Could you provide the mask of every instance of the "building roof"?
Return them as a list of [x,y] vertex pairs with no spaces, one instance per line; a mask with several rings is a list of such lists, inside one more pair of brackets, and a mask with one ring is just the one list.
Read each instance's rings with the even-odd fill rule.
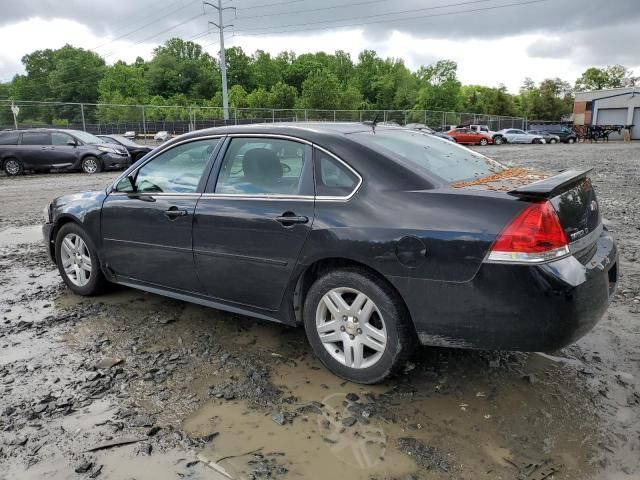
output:
[[575,101],[582,102],[587,101],[591,101],[599,99],[622,95],[633,94],[640,94],[640,87],[621,87],[619,88],[607,89],[587,91],[588,92],[577,92],[575,95]]

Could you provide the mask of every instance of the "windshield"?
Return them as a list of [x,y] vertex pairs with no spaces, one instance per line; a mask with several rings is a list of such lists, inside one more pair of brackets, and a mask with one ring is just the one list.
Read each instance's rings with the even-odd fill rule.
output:
[[68,131],[78,139],[85,143],[90,144],[102,144],[106,142],[93,135],[83,131],[75,130]]
[[348,135],[359,143],[379,151],[388,156],[401,161],[411,167],[419,167],[435,175],[448,182],[457,182],[479,178],[501,172],[506,169],[503,165],[478,153],[444,139],[415,131],[398,129],[383,130],[353,133]]

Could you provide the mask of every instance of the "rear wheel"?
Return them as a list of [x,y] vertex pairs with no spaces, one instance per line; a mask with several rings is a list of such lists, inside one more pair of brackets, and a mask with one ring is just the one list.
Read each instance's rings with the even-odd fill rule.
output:
[[11,158],[6,160],[4,164],[4,170],[8,176],[15,176],[20,175],[24,172],[24,168],[22,162],[15,158]]
[[571,144],[575,143],[575,139],[571,137],[567,140],[567,143]]
[[366,384],[376,383],[398,371],[407,360],[415,345],[414,334],[406,309],[394,291],[380,279],[365,270],[354,268],[335,270],[319,278],[311,287],[306,297],[304,307],[304,321],[307,337],[316,355],[325,366],[335,374],[350,381]]
[[503,141],[503,137],[499,136],[496,136],[493,140],[493,144],[496,145],[500,145],[504,143]]
[[100,268],[99,260],[94,246],[90,238],[80,226],[74,223],[67,223],[61,227],[56,236],[55,253],[56,262],[60,274],[67,285],[74,293],[85,296],[90,296],[102,293],[108,284]]
[[482,146],[486,146],[488,144],[488,140],[486,138],[482,138],[479,143]]
[[82,169],[84,173],[91,174],[98,173],[102,171],[102,162],[97,158],[93,156],[88,156],[83,159],[81,165]]
[[533,139],[532,142],[534,144],[539,144],[541,143],[539,139],[535,138],[537,139]]

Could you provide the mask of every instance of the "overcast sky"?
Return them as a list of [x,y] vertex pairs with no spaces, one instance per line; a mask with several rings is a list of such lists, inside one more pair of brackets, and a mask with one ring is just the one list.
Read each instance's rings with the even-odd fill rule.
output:
[[[572,83],[586,67],[620,63],[640,74],[640,0],[412,0],[325,0],[224,0],[223,5],[238,9],[225,11],[224,24],[234,24],[226,29],[226,46],[240,46],[249,53],[262,49],[275,54],[284,50],[302,52],[346,50],[355,59],[362,49],[375,49],[381,56],[401,57],[411,69],[444,58],[457,60],[461,82],[495,86],[504,84],[515,93],[526,76],[537,80],[558,76]],[[130,62],[138,56],[149,59],[154,46],[175,35],[201,43],[211,54],[216,55],[219,47],[215,27],[207,34],[207,20],[217,21],[217,11],[196,0],[0,0],[0,81],[8,81],[23,70],[20,60],[23,55],[37,49],[62,47],[65,43],[99,52],[110,64],[120,59]]]

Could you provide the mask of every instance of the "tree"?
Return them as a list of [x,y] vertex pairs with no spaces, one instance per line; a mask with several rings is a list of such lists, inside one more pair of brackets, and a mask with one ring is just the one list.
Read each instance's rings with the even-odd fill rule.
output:
[[246,96],[246,99],[245,99],[247,107],[252,108],[269,108],[270,98],[269,94],[266,89],[261,87],[254,90]]
[[336,75],[326,70],[321,70],[310,75],[303,83],[302,88],[302,92],[299,103],[301,108],[314,109],[335,109],[340,101],[340,84]]
[[252,77],[255,87],[262,88],[268,90],[282,79],[282,71],[278,68],[278,64],[274,62],[269,53],[267,53],[259,49],[252,58],[251,71],[252,69]]
[[227,69],[227,77],[229,86],[240,85],[247,91],[251,91],[254,87],[255,83],[253,78],[253,74],[251,62],[251,58],[245,54],[241,47],[233,47],[225,50]]
[[295,87],[288,85],[283,82],[279,82],[274,85],[269,93],[269,105],[271,108],[286,109],[291,109],[295,107],[298,95]]
[[421,109],[450,111],[455,111],[460,109],[461,97],[461,84],[457,78],[457,66],[456,62],[449,60],[440,60],[426,67],[421,67],[416,74],[420,85],[417,96],[416,108]]
[[611,65],[604,68],[591,67],[584,71],[580,77],[576,81],[575,86],[575,90],[580,92],[585,91],[624,87],[637,85],[640,81],[640,77],[633,76],[633,72],[622,65]]

